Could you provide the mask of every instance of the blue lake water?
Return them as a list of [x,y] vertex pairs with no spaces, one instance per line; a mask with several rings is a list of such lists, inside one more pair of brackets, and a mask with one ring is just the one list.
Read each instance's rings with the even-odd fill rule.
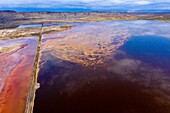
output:
[[[41,27],[42,26],[41,22],[40,24],[24,24],[17,27],[18,28],[24,28],[37,27]],[[47,23],[43,24],[43,26],[60,26],[66,24],[64,23]]]
[[41,27],[43,25],[41,24],[23,24],[25,25],[21,25],[16,28],[23,28],[36,27]]
[[[105,50],[111,51],[111,54],[104,57],[101,57],[104,63],[99,65],[98,64],[91,66],[85,66],[78,62],[74,62],[74,59],[70,60],[64,60],[64,58],[68,56],[60,57],[56,57],[53,53],[57,48],[53,50],[48,49],[43,51],[41,61],[42,65],[39,74],[38,81],[41,86],[37,91],[36,95],[34,113],[110,113],[169,113],[170,111],[170,70],[170,29],[170,23],[166,22],[160,22],[140,20],[136,21],[109,21],[85,23],[77,23],[75,27],[70,30],[59,33],[43,36],[47,39],[42,43],[59,41],[60,42],[69,39],[70,37],[75,39],[70,41],[70,46],[72,41],[78,40],[80,36],[89,39],[75,44],[83,43],[85,44],[94,40],[98,37],[101,40],[97,40],[101,50],[103,46]],[[107,36],[115,38],[115,34],[120,37],[125,35],[129,36],[120,47],[113,51],[109,48],[113,45],[111,38],[107,38]],[[96,49],[93,45],[94,43],[90,43],[91,50]],[[101,38],[105,36],[105,40]],[[66,51],[64,48],[62,52]],[[44,48],[48,48],[45,45]]]
[[169,72],[170,66],[170,59],[169,61],[170,55],[170,39],[168,39],[163,37],[155,36],[151,36],[147,35],[145,36],[134,36],[129,39],[129,40],[119,49],[126,52],[128,56],[133,58],[135,59],[139,59],[143,61],[144,62],[148,63],[153,66],[156,67],[162,68],[164,69],[168,69]]

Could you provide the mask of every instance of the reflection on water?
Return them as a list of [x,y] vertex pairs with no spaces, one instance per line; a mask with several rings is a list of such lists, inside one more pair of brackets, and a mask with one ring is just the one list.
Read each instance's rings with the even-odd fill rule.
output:
[[18,28],[23,28],[36,27],[41,27],[43,25],[41,24],[24,24],[17,27]]
[[126,53],[134,58],[139,59],[146,62],[155,67],[170,69],[170,59],[169,61],[170,55],[170,38],[169,40],[163,37],[155,36],[151,36],[145,35],[147,36],[136,36],[131,38],[125,45],[120,48],[121,50],[126,51]]
[[[122,113],[170,113],[170,85],[169,68],[170,64],[169,60],[170,54],[170,34],[167,29],[170,28],[170,23],[149,21],[104,21],[106,22],[86,23],[78,24],[71,30],[58,33],[47,34],[43,36],[43,46],[42,50],[43,52],[41,60],[41,69],[40,69],[38,81],[41,85],[37,92],[34,111],[36,113],[48,113],[46,112],[55,113],[113,113],[117,112]],[[90,62],[86,56],[87,52],[90,58],[95,58],[93,65],[81,65],[85,60],[88,64]],[[100,52],[102,50],[103,54],[102,57],[93,57],[93,52]],[[95,63],[100,59],[104,62],[101,64]],[[118,44],[117,48],[111,49],[109,48],[111,47]],[[80,55],[86,59],[81,59],[81,62],[76,61],[80,59]],[[79,54],[81,50],[86,54]],[[121,44],[119,40],[124,40]],[[100,47],[95,46],[99,43]],[[105,48],[105,49],[101,49],[100,46]],[[118,41],[116,37],[120,37]],[[91,48],[89,50],[83,48]],[[63,48],[59,46],[65,46]]]
[[[81,25],[72,29],[71,30],[59,33],[47,34],[43,35],[44,39],[46,39],[46,40],[43,44],[43,51],[48,51],[50,50],[52,55],[57,57],[58,58],[69,61],[81,64],[88,66],[92,66],[103,63],[103,58],[107,56],[109,56],[119,47],[125,42],[130,35],[127,29],[116,27],[110,26],[107,22],[105,26],[101,24],[95,24],[97,23],[91,24],[92,23],[88,24],[89,23],[82,25]],[[47,39],[52,38],[49,40]]]
[[[42,25],[42,23],[38,24],[24,24],[17,27],[18,28],[24,28],[37,27],[41,27]],[[44,23],[43,26],[58,26],[65,25],[65,23]]]

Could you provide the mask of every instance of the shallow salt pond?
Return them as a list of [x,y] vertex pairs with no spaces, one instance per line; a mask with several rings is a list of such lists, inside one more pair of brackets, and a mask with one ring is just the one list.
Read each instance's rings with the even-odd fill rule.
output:
[[[161,22],[141,20],[136,21],[110,21],[94,22],[70,23],[75,25],[72,29],[60,32],[55,32],[47,34],[43,34],[42,45],[41,49],[42,55],[40,65],[40,70],[38,78],[41,87],[37,90],[34,111],[34,113],[92,113],[111,113],[115,112],[124,113],[170,113],[170,52],[170,22]],[[5,54],[0,54],[0,112],[7,113],[11,112],[20,113],[24,112],[25,105],[30,83],[36,51],[38,37],[24,37],[19,39],[0,41],[0,47],[8,47],[18,45],[22,47],[18,49],[10,51]],[[28,25],[22,25],[18,28],[35,27],[40,27],[42,24],[32,24]],[[50,24],[44,24],[44,26],[56,26],[65,24],[67,23],[54,23]]]
[[[34,59],[36,54],[37,41],[38,37],[22,37],[24,38],[9,40],[0,40],[0,47],[14,47],[14,49],[12,49],[5,53],[1,53],[0,56],[0,113],[23,113],[26,105],[27,96],[29,91],[31,77],[32,77],[34,63]],[[20,46],[18,47],[15,50],[15,46]]]
[[39,71],[38,81],[41,87],[37,90],[35,102],[34,113],[111,113],[115,112],[122,113],[169,113],[170,111],[170,66],[170,23],[166,22],[162,22],[139,20],[137,21],[106,21],[100,22],[78,23],[70,30],[56,33],[44,34],[43,37],[42,52],[40,72]]

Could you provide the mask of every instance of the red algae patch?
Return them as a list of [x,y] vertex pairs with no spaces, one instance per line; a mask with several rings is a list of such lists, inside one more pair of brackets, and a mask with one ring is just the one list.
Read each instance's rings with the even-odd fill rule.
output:
[[0,42],[2,44],[1,48],[0,59],[0,104],[0,113],[22,113],[24,112],[27,95],[28,94],[30,81],[33,70],[34,59],[36,52],[37,41],[36,37],[28,37],[26,40],[25,38],[17,40],[1,41]]

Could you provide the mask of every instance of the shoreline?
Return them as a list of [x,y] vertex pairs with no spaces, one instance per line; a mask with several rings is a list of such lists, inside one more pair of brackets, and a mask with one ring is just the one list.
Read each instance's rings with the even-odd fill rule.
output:
[[16,28],[18,26],[24,24],[42,23],[49,22],[70,22],[68,21],[77,22],[81,21],[84,22],[88,22],[89,20],[94,21],[102,20],[104,17],[104,20],[144,20],[155,20],[170,21],[170,12],[162,13],[144,13],[120,12],[17,12],[1,11],[0,14],[0,29]]

